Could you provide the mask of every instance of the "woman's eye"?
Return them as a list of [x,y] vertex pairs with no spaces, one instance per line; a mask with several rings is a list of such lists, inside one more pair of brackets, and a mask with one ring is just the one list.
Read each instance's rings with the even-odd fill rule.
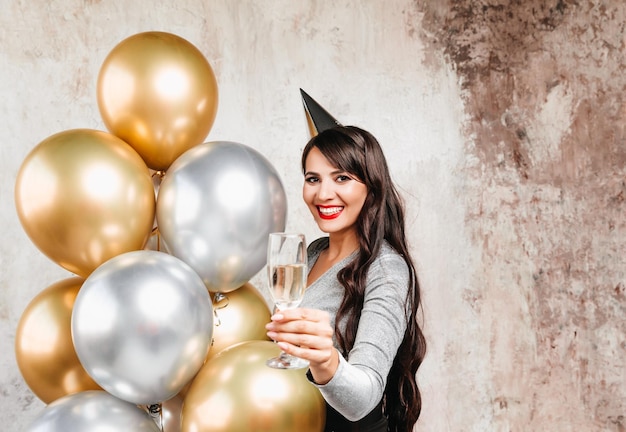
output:
[[306,179],[305,177],[305,182],[310,183],[314,183],[318,181],[318,178],[316,177],[307,177]]
[[341,183],[344,182],[351,180],[351,178],[349,176],[345,175],[339,175],[336,180]]

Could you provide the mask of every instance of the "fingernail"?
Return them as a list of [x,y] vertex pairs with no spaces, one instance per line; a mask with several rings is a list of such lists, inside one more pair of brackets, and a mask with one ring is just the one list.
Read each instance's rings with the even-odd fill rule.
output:
[[281,350],[286,351],[288,350],[288,344],[284,342],[278,342],[277,344]]
[[278,321],[283,319],[285,317],[282,314],[278,313],[279,314],[275,314],[270,318],[274,321]]
[[274,339],[277,335],[277,333],[273,331],[269,331],[268,330],[267,335],[270,339]]

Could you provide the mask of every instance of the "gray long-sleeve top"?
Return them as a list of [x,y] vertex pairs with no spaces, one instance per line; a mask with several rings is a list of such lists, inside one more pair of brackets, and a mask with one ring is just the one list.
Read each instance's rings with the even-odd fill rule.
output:
[[[351,421],[357,421],[369,413],[382,399],[387,377],[397,351],[402,341],[406,327],[406,302],[409,274],[407,266],[402,257],[388,245],[384,244],[378,256],[372,264],[368,272],[363,308],[354,345],[346,359],[340,355],[338,368],[333,378],[325,385],[316,385],[329,405]],[[355,252],[332,267],[307,288],[301,307],[314,308],[326,311],[330,314],[331,325],[334,329],[336,315],[343,297],[344,289],[337,279],[337,272],[355,257]],[[308,250],[309,269],[313,267],[322,250],[328,247],[328,237],[323,237],[310,244]],[[345,329],[345,323],[340,323],[341,330]],[[333,338],[335,347],[338,348],[337,341]]]

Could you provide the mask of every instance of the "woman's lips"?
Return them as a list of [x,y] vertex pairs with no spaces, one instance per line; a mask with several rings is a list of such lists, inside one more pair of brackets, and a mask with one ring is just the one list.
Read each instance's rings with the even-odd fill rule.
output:
[[317,206],[318,213],[320,217],[321,218],[327,220],[338,218],[341,213],[343,209],[343,207],[339,206]]

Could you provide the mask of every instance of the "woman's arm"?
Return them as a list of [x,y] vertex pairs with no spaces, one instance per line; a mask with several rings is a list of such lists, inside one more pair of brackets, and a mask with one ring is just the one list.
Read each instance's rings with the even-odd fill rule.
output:
[[333,330],[327,313],[319,310],[302,308],[284,311],[274,315],[267,327],[269,337],[278,342],[279,346],[290,354],[309,360],[311,375],[327,402],[348,419],[354,422],[369,413],[381,400],[387,376],[398,348],[402,340],[406,326],[406,298],[408,274],[406,266],[399,256],[389,255],[373,264],[370,270],[361,317],[355,343],[347,360],[340,356],[333,344]]

